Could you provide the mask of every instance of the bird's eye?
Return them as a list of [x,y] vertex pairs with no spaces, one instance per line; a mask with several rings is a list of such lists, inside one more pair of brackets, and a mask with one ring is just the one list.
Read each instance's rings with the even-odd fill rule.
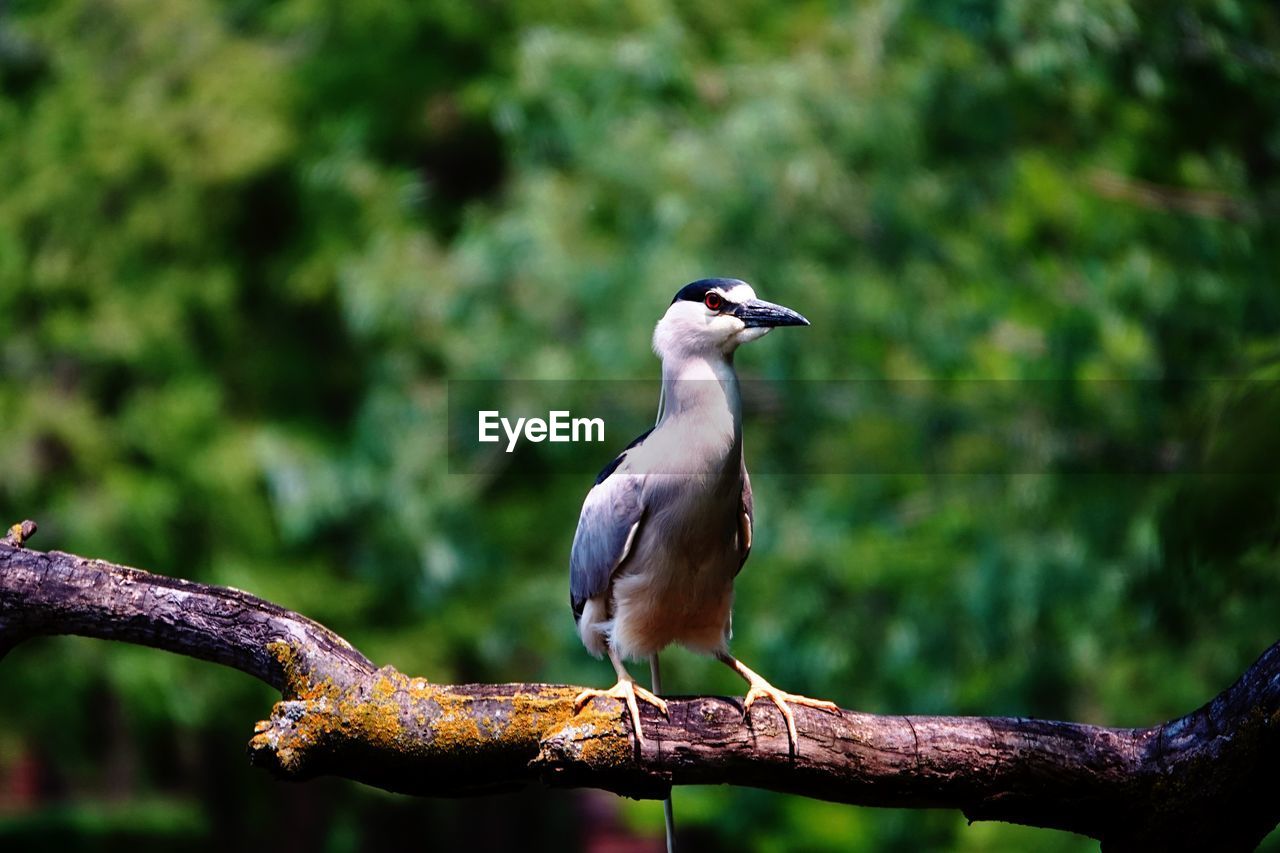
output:
[[718,292],[710,291],[705,295],[704,302],[707,308],[713,311],[719,311],[723,305],[724,299]]

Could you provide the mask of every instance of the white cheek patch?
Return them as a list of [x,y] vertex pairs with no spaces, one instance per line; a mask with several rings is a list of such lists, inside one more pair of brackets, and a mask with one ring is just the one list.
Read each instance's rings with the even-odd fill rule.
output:
[[742,329],[744,325],[741,319],[728,314],[718,314],[707,317],[707,328],[716,334],[725,338],[732,336]]

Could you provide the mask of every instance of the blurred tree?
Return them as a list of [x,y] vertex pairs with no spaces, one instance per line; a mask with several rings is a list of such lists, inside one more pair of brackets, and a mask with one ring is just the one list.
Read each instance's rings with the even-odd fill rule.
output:
[[[1272,465],[1280,326],[1280,14],[1271,4],[1188,0],[1154,10],[1133,2],[795,3],[544,2],[403,4],[381,0],[156,4],[124,0],[12,0],[0,9],[0,501],[7,518],[37,517],[45,544],[251,590],[324,620],[375,657],[435,678],[599,681],[608,675],[579,649],[564,602],[565,558],[587,476],[554,475],[541,455],[522,453],[478,474],[450,473],[445,436],[450,378],[654,378],[645,329],[681,283],[708,274],[738,275],[816,320],[811,330],[743,355],[741,370],[762,379],[860,380],[843,415],[823,382],[777,382],[778,405],[748,423],[757,467],[784,472],[787,459],[821,459],[832,476],[757,476],[758,549],[739,586],[737,648],[783,685],[872,710],[1041,714],[1125,725],[1181,714],[1222,688],[1275,637],[1280,510]],[[48,641],[13,654],[1,667],[1,776],[36,755],[46,777],[41,810],[0,824],[6,844],[39,823],[83,844],[240,843],[291,813],[332,850],[364,846],[406,815],[455,827],[472,806],[392,801],[354,788],[279,791],[241,767],[239,722],[267,701],[258,687],[200,664],[78,641]],[[711,849],[1081,848],[1071,839],[999,827],[965,828],[959,818],[855,811],[741,790],[684,795],[685,824]],[[674,652],[669,683],[675,691],[739,690],[731,676]],[[555,838],[569,807],[560,800],[528,838]],[[200,759],[174,749],[174,727],[202,733]],[[630,820],[655,833],[661,818],[651,804],[627,805]],[[132,809],[94,817],[113,789]],[[796,430],[788,419],[808,409],[829,414]],[[215,780],[193,775],[214,757]]]

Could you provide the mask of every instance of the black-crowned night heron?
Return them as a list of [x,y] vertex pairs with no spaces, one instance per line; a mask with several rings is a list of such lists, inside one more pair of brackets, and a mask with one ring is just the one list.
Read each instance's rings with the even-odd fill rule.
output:
[[[609,690],[586,690],[577,697],[578,710],[594,697],[607,696],[626,702],[638,743],[644,742],[637,696],[666,713],[666,704],[658,695],[658,652],[673,642],[715,657],[733,668],[749,685],[743,714],[760,698],[769,697],[784,717],[793,754],[799,745],[790,702],[837,712],[835,704],[780,691],[728,653],[734,580],[752,549],[753,496],[743,455],[741,405],[733,358],[737,347],[765,336],[773,327],[809,325],[805,318],[790,309],[757,299],[751,286],[735,279],[703,279],[681,288],[653,332],[653,348],[662,361],[662,392],[657,423],[603,469],[584,502],[571,553],[571,603],[582,642],[597,657],[607,654],[620,680]],[[623,659],[650,659],[654,692],[644,690],[628,675]]]

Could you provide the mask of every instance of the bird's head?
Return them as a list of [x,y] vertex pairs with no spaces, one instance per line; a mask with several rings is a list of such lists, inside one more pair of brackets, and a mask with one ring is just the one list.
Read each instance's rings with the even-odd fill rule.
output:
[[734,279],[712,278],[692,282],[678,291],[666,313],[656,326],[653,338],[653,349],[660,358],[682,355],[717,353],[729,355],[739,346],[762,337],[776,326],[808,326],[810,321],[798,313],[782,306],[757,299],[753,288],[745,282]]

